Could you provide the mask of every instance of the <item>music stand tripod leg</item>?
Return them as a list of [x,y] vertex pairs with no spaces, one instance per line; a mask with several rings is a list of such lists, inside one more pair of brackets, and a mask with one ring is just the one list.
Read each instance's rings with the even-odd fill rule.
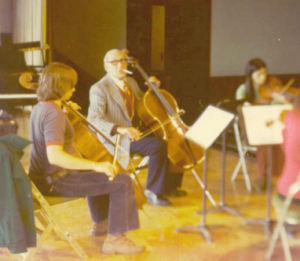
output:
[[[218,205],[219,206],[215,206],[207,210],[208,213],[211,213],[219,211],[222,212],[227,212],[231,214],[235,215],[239,217],[243,217],[243,215],[241,213],[234,209],[228,206],[225,202],[225,195],[226,171],[226,134],[227,128],[223,131],[222,136],[222,175],[221,190],[220,201]],[[196,213],[201,214],[202,214],[202,211]]]
[[203,211],[202,220],[202,224],[198,226],[186,226],[175,229],[174,232],[197,231],[203,234],[203,236],[207,242],[211,243],[212,241],[212,239],[209,231],[206,225],[206,198],[207,192],[206,194],[207,176],[207,148],[204,152],[205,157],[204,161],[203,174],[203,182],[202,199]]
[[272,183],[272,164],[273,146],[269,144],[268,149],[268,161],[267,180],[267,187],[266,212],[266,218],[264,219],[252,219],[246,220],[242,223],[245,225],[252,224],[259,224],[264,226],[264,234],[268,237],[270,236],[271,230],[271,226],[272,222],[271,217],[271,203]]
[[268,238],[270,236],[271,232],[271,222],[272,224],[271,217],[271,203],[272,185],[272,165],[273,151],[273,147],[274,146],[270,145],[268,147],[268,162],[267,181],[267,200],[266,205],[267,211],[266,215],[265,234]]
[[[216,206],[216,202],[215,201],[208,190],[204,187],[204,185],[202,181],[198,175],[195,169],[194,169],[196,162],[195,160],[189,144],[187,140],[185,140],[186,142],[187,147],[190,149],[190,155],[193,163],[193,167],[192,165],[191,170],[193,174],[200,186],[205,192],[205,193],[212,204],[214,206]],[[206,159],[207,159],[205,155],[201,158],[201,162]]]
[[[205,193],[208,198],[213,206],[217,206],[216,202],[211,195],[209,191],[208,191],[199,177],[195,169],[194,170],[194,166],[191,170],[194,176],[198,182],[200,186]],[[206,161],[206,158],[205,159]]]

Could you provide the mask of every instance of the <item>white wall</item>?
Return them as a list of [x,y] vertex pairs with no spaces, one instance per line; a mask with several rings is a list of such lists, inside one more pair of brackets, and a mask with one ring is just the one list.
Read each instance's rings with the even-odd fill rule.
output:
[[222,76],[243,75],[246,63],[250,59],[256,57],[262,58],[267,64],[269,72],[273,74],[300,74],[300,0],[212,0],[211,50],[211,59],[210,76]]
[[0,0],[0,34],[3,33],[7,33],[12,34],[12,1],[10,0]]

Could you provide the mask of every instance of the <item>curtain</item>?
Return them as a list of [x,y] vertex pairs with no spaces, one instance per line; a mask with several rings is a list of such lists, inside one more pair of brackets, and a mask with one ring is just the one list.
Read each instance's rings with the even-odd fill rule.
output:
[[[40,41],[42,47],[43,45],[43,9],[45,4],[45,0],[13,0],[13,43],[23,43],[36,41]],[[24,52],[27,66],[43,66],[43,51],[39,50],[34,51],[28,51]]]

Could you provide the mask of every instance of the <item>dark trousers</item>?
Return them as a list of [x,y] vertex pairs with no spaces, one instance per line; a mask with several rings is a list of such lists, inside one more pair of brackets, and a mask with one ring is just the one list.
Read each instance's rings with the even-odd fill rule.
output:
[[[293,198],[291,204],[296,205],[298,208],[300,205],[300,199],[296,198]],[[278,195],[282,200],[286,200],[287,196],[279,193],[278,191]]]
[[[269,146],[258,146],[257,149],[256,155],[258,166],[258,175],[260,178],[264,178],[267,176],[268,166],[268,156]],[[284,155],[281,149],[280,145],[273,145],[272,152],[272,175],[279,176],[281,173],[283,166],[284,159]]]
[[97,223],[109,217],[109,224],[108,233],[114,235],[122,234],[128,231],[138,229],[139,225],[138,213],[133,185],[131,178],[125,174],[118,174],[111,182],[108,178],[108,176],[102,173],[94,172],[85,172],[74,171],[54,180],[52,184],[43,184],[40,182],[34,180],[35,183],[44,195],[52,196],[73,197],[81,197],[86,196],[92,220]]
[[146,186],[146,188],[156,194],[161,195],[165,194],[176,188],[181,186],[182,179],[183,173],[178,174],[168,173],[168,161],[167,142],[161,138],[155,137],[146,137],[136,141],[132,142],[130,148],[130,153],[136,153],[140,154],[144,156],[149,156],[148,171],[148,176]]
[[183,174],[184,173],[168,173],[167,178],[166,190],[169,192],[177,188],[180,188],[182,184]]

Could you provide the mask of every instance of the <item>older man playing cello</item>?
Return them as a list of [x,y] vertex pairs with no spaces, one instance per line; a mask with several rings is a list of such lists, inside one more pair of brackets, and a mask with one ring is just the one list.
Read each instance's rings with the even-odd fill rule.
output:
[[[147,137],[140,139],[140,133],[138,129],[140,121],[136,111],[136,107],[138,100],[144,95],[133,78],[127,76],[127,68],[128,64],[127,57],[121,50],[114,49],[107,52],[104,58],[104,67],[107,73],[103,78],[92,86],[90,90],[90,104],[88,114],[88,118],[94,125],[115,140],[117,134],[121,134],[120,146],[124,148],[127,152],[150,156],[147,181],[145,193],[148,202],[157,206],[169,206],[170,203],[166,196],[182,196],[187,194],[185,192],[176,188],[181,186],[182,174],[174,175],[168,173],[167,143],[163,139],[155,137]],[[112,154],[115,148],[103,139],[104,144]],[[125,157],[120,163],[125,169],[129,161],[129,157]],[[161,84],[155,77],[150,77],[150,81],[158,86]],[[177,178],[180,182],[174,182]],[[122,155],[122,150],[119,154]]]

